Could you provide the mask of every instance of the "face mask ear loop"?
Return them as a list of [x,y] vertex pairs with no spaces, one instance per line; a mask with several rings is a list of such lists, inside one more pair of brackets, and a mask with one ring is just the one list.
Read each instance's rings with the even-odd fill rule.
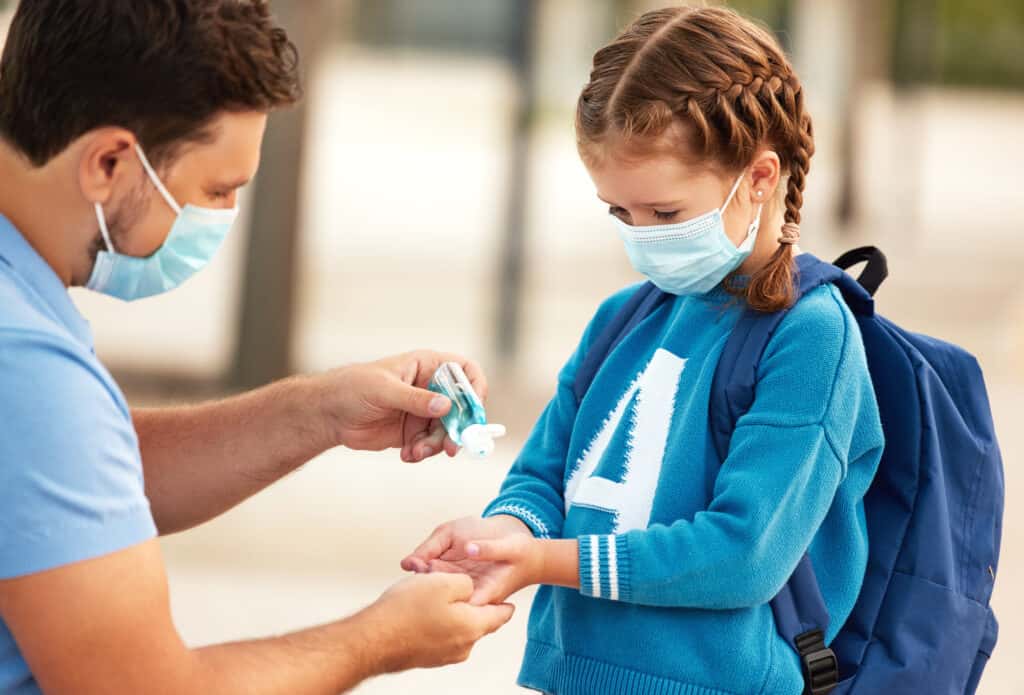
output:
[[720,209],[720,212],[724,214],[725,211],[728,207],[736,193],[739,187],[742,182],[746,172],[743,172],[737,179],[732,188],[724,203]]
[[113,253],[115,252],[102,208],[100,202],[93,203],[99,225],[100,231],[108,252]]
[[761,216],[764,205],[759,203],[757,212],[755,218],[751,224],[748,228],[748,232],[747,236],[748,238],[757,232],[760,226]]
[[154,185],[171,208],[177,215],[181,215],[181,208],[166,188],[153,168],[147,158],[140,146],[136,143],[135,149],[146,172]]

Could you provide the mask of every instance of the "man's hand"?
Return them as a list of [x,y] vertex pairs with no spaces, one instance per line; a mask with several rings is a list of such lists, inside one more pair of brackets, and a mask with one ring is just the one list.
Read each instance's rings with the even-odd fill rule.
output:
[[442,363],[452,361],[461,365],[481,399],[487,399],[487,381],[479,365],[458,355],[423,350],[387,358],[374,362],[347,366],[313,377],[326,426],[334,435],[335,443],[354,449],[373,450],[401,447],[402,460],[409,462],[419,462],[444,450],[453,457],[458,448],[447,436],[438,419],[452,408],[449,399],[425,390],[432,376]]
[[132,410],[145,472],[146,493],[161,534],[181,531],[217,516],[328,449],[341,445],[355,449],[378,450],[400,446],[403,461],[417,462],[446,450],[450,456],[458,452],[437,419],[451,410],[450,400],[425,389],[437,368],[447,360],[460,363],[481,399],[486,397],[487,383],[480,366],[457,355],[422,350],[373,362],[344,367],[322,374],[289,378],[239,396],[195,406]]
[[437,666],[464,660],[477,640],[504,625],[513,615],[512,605],[473,606],[466,602],[473,592],[472,581],[466,576],[438,574],[413,577],[393,587],[374,604],[350,618],[278,637],[189,649],[180,638],[171,619],[167,582],[156,539],[109,555],[18,578],[0,580],[0,617],[10,630],[42,691],[55,695],[106,695],[113,692],[173,695],[180,693],[216,693],[220,695],[316,695],[345,692],[367,678],[407,668]]
[[395,585],[357,618],[367,621],[366,635],[377,647],[382,659],[380,672],[394,672],[413,668],[436,667],[465,661],[478,640],[502,627],[513,615],[514,607],[508,604],[475,606],[467,603],[473,593],[473,583],[469,576],[437,573],[411,577]]

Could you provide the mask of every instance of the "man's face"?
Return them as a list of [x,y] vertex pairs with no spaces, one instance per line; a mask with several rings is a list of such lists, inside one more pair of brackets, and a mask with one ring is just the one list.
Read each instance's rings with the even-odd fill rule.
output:
[[[235,206],[239,189],[252,179],[259,166],[261,144],[267,121],[267,115],[259,112],[223,113],[212,124],[213,139],[208,142],[187,145],[169,165],[156,165],[157,173],[172,196],[181,207],[189,204],[200,207],[229,209]],[[152,183],[139,162],[137,175],[133,175],[134,187],[123,195],[114,210],[108,210],[108,222],[112,239],[117,251],[130,256],[147,257],[160,248],[168,236],[176,216]]]

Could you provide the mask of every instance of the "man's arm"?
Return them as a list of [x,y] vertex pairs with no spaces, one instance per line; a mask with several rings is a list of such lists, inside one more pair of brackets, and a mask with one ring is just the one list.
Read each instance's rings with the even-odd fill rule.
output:
[[446,450],[452,456],[456,449],[436,420],[451,408],[449,400],[424,389],[434,372],[445,360],[461,363],[482,398],[486,396],[486,381],[479,366],[456,355],[426,351],[418,351],[366,364],[358,364],[313,376],[294,377],[236,397],[197,406],[134,410],[132,416],[142,455],[146,492],[158,530],[163,534],[184,530],[219,515],[328,449],[340,445],[355,449],[378,450],[400,446],[403,461],[417,462]]
[[19,578],[0,581],[0,613],[43,691],[51,695],[88,695],[113,692],[163,694],[204,693],[260,695],[281,694],[296,695],[343,692],[374,675],[410,668],[442,665],[466,659],[474,642],[504,624],[512,615],[511,605],[474,607],[464,603],[473,590],[469,577],[439,574],[416,577],[393,587],[376,603],[348,619],[280,637],[191,649],[183,644],[171,620],[166,579],[157,542],[153,540],[110,555]]

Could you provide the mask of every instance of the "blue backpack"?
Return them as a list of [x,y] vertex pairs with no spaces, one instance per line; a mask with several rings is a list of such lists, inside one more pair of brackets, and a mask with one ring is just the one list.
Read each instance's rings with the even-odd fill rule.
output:
[[[972,695],[997,640],[998,624],[989,603],[998,564],[1004,494],[1003,469],[982,374],[976,359],[959,347],[902,329],[875,313],[873,295],[887,275],[886,257],[872,246],[851,250],[830,265],[806,253],[796,257],[798,297],[827,282],[837,286],[860,326],[886,441],[879,469],[864,501],[870,543],[866,574],[855,608],[829,646],[823,640],[830,620],[809,557],[804,555],[789,580],[771,602],[777,629],[801,656],[806,694],[863,695]],[[786,312],[766,313],[746,309],[725,344],[712,384],[709,407],[710,430],[719,459],[724,461],[737,419],[750,408],[755,395],[758,365],[765,347]],[[648,283],[640,287],[594,342],[581,364],[574,387],[576,399],[582,399],[602,363],[622,339],[669,296]],[[843,271],[861,262],[868,263],[857,281]]]

